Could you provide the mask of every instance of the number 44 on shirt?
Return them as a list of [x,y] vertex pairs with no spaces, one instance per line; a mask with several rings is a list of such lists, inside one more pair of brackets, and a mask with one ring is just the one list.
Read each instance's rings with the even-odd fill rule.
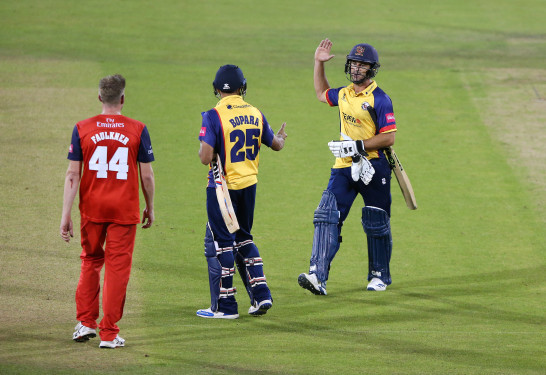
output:
[[116,151],[108,163],[107,158],[108,147],[104,146],[98,146],[89,161],[89,170],[97,171],[97,178],[108,178],[108,171],[117,172],[116,178],[120,180],[127,180],[128,164],[128,147],[118,147]]

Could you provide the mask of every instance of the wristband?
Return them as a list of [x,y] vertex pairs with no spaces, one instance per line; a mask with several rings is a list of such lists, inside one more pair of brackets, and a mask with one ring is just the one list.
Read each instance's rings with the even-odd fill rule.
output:
[[355,140],[357,150],[359,154],[364,155],[362,156],[366,156],[368,155],[366,151],[365,152],[364,141],[362,140],[357,140],[356,142]]

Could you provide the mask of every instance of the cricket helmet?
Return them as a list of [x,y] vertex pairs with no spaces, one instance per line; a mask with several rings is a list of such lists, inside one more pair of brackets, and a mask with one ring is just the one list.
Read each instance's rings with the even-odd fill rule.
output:
[[375,48],[369,44],[365,43],[361,43],[353,47],[350,52],[346,57],[345,72],[348,78],[348,79],[352,81],[350,75],[350,70],[351,61],[356,61],[372,65],[366,73],[365,78],[353,83],[361,83],[366,79],[370,79],[374,77],[377,73],[380,66],[378,54]]
[[230,93],[236,92],[237,90],[241,89],[241,94],[243,97],[246,93],[247,83],[246,85],[246,80],[241,69],[237,66],[228,64],[229,65],[224,65],[219,68],[216,74],[215,79],[213,82],[213,86],[215,94],[219,91]]

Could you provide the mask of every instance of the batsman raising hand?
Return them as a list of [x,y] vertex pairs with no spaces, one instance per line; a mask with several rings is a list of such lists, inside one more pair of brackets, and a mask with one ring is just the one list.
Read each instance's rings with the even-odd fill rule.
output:
[[[260,150],[262,143],[276,151],[282,150],[287,136],[284,122],[276,135],[275,135],[263,114],[255,107],[244,101],[247,85],[241,69],[234,65],[223,65],[217,72],[213,83],[214,93],[220,100],[214,108],[202,113],[202,127],[199,135],[200,145],[199,155],[202,163],[207,165],[212,162],[207,189],[207,209],[208,219],[205,236],[205,255],[208,265],[211,303],[209,308],[197,310],[197,316],[205,318],[215,318],[232,319],[238,318],[238,307],[235,297],[236,289],[232,283],[236,265],[250,299],[250,306],[248,313],[255,316],[265,314],[272,306],[272,298],[263,269],[263,262],[251,232],[253,221]],[[219,155],[217,162],[212,161],[215,154]]]
[[324,62],[328,61],[334,57],[335,56],[330,53],[331,51],[332,43],[329,39],[325,39],[320,42],[320,43],[315,52],[315,60],[320,62]]
[[[336,158],[327,187],[314,214],[314,235],[310,263],[309,274],[303,273],[298,276],[299,285],[317,295],[326,295],[326,284],[331,263],[340,247],[342,226],[356,197],[360,195],[363,199],[362,220],[363,229],[367,236],[368,260],[367,281],[367,290],[384,291],[391,282],[390,269],[389,265],[392,247],[390,223],[390,213],[391,197],[390,191],[391,171],[383,149],[393,145],[396,131],[396,124],[391,99],[373,80],[380,67],[377,51],[371,45],[364,43],[355,45],[346,57],[345,72],[350,85],[331,89],[325,74],[324,63],[335,57],[331,53],[332,43],[329,39],[323,39],[315,51],[314,74],[314,86],[317,100],[339,108],[340,127],[338,140],[328,143],[330,150]],[[377,116],[377,122],[371,117],[372,109]]]

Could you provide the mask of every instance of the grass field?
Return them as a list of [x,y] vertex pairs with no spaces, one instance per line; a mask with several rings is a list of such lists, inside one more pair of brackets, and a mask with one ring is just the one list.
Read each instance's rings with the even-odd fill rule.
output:
[[[545,3],[539,0],[411,1],[394,0],[382,3],[303,1],[65,1],[7,0],[0,7],[0,374],[68,373],[187,374],[545,374],[546,229],[546,29],[544,25]],[[98,114],[97,85],[100,77],[119,72],[127,78],[125,114],[147,123],[156,155],[156,222],[151,230],[138,232],[133,269],[121,331],[128,346],[114,351],[99,351],[97,339],[79,345],[70,340],[75,320],[74,293],[79,272],[79,232],[69,245],[58,237],[67,150],[74,122]],[[358,203],[345,222],[342,247],[332,266],[327,297],[312,296],[296,285],[298,273],[307,272],[313,233],[312,216],[328,178],[333,159],[325,143],[337,136],[337,111],[315,100],[312,79],[313,51],[324,36],[333,40],[335,59],[327,64],[327,74],[333,88],[348,84],[342,72],[346,54],[354,44],[364,41],[377,47],[382,67],[376,81],[393,99],[398,129],[395,147],[413,183],[420,209],[408,211],[396,184],[392,186],[393,283],[385,294],[364,292],[367,261]],[[228,63],[241,65],[249,84],[247,100],[262,110],[275,130],[286,120],[289,137],[282,153],[262,149],[254,231],[275,305],[265,317],[248,317],[248,298],[237,275],[240,320],[211,321],[195,317],[195,311],[209,304],[208,281],[203,250],[206,169],[197,158],[200,112],[215,106],[211,83],[218,66]]]

